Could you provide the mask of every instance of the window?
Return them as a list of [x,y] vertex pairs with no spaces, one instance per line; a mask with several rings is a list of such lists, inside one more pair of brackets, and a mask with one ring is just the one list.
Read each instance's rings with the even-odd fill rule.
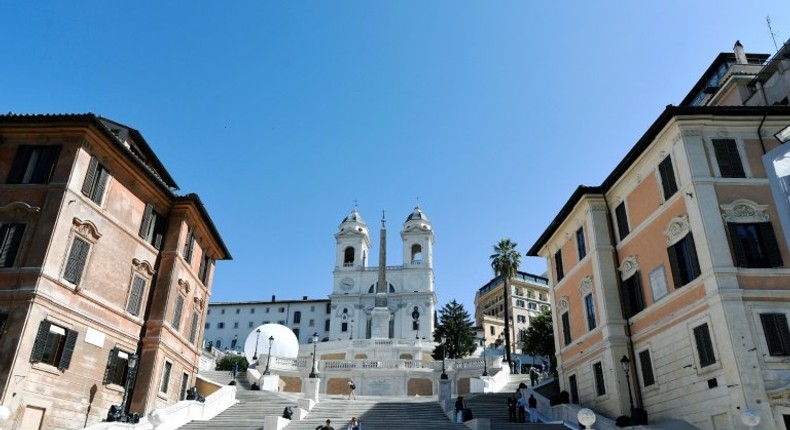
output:
[[516,306],[519,307],[525,307],[526,303],[524,300],[519,300],[521,299],[517,300],[516,301]]
[[623,310],[625,318],[630,318],[638,313],[645,308],[644,299],[638,272],[626,280],[622,281],[623,301],[625,307]]
[[238,322],[234,322],[234,327],[232,328],[236,329],[239,328],[239,324]]
[[191,264],[192,256],[194,248],[195,239],[194,237],[194,233],[191,228],[188,228],[187,235],[184,245],[183,253],[183,257],[186,262]]
[[172,327],[176,330],[180,329],[181,320],[184,303],[184,297],[179,294],[176,298],[175,306],[173,316],[171,323]]
[[532,299],[534,299],[535,295],[533,291],[529,290],[531,291],[527,291],[527,298]]
[[225,309],[221,309],[221,314],[225,314]]
[[189,335],[188,337],[191,344],[195,344],[195,343],[197,337],[199,320],[199,316],[197,312],[193,312],[190,328]]
[[75,237],[73,240],[70,252],[67,261],[64,273],[63,278],[75,285],[79,284],[81,279],[90,247],[89,243],[79,237]]
[[571,403],[577,404],[579,403],[578,386],[577,382],[576,375],[572,375],[569,377],[570,393],[571,399]]
[[132,284],[130,290],[129,300],[127,306],[127,312],[135,316],[139,316],[141,310],[142,298],[146,282],[145,279],[138,275],[135,275],[133,279]]
[[602,366],[602,362],[597,362],[593,364],[593,370],[595,381],[596,396],[600,396],[606,394],[605,384]]
[[714,364],[716,360],[713,349],[712,342],[707,323],[705,323],[693,329],[694,336],[700,364],[701,367],[705,367]]
[[786,356],[790,355],[790,329],[788,329],[787,315],[779,313],[767,313],[765,314],[760,314],[760,317],[768,347],[769,354],[772,356]]
[[695,279],[700,275],[700,270],[693,238],[691,232],[682,239],[668,248],[669,259],[675,288],[680,288]]
[[570,345],[571,341],[572,341],[570,327],[569,316],[568,312],[564,312],[561,317],[562,321],[562,325],[564,344],[565,346]]
[[255,312],[255,308],[250,308],[250,314],[254,314]]
[[30,361],[34,363],[44,363],[56,367],[62,371],[68,368],[75,348],[78,335],[76,331],[70,330],[53,324],[47,320],[43,320],[40,325],[34,344]]
[[113,384],[121,386],[125,386],[128,376],[130,376],[128,367],[129,353],[116,348],[113,348],[110,353],[105,371],[104,384]]
[[284,325],[285,325],[285,320],[278,320],[277,324]]
[[324,330],[328,332],[330,329],[330,320],[328,319],[326,320],[325,321],[325,326]]
[[331,313],[331,303],[327,303],[326,306],[326,313],[329,314]]
[[536,310],[537,308],[537,307],[536,303],[530,302],[528,304],[528,309],[532,310]]
[[157,249],[161,249],[162,242],[165,231],[165,220],[160,214],[156,212],[151,204],[146,204],[138,235]]
[[15,261],[26,225],[21,223],[5,223],[0,225],[0,268],[13,267],[15,263]]
[[562,261],[562,255],[561,250],[559,250],[554,254],[555,271],[557,279],[557,283],[558,282],[564,277],[564,273]]
[[248,328],[252,328],[254,324],[253,321],[249,321],[248,326]]
[[235,312],[237,315],[240,314],[240,308],[236,308]]
[[655,382],[652,366],[652,363],[649,350],[645,350],[638,354],[642,373],[642,377],[643,385],[646,387],[654,384]]
[[630,232],[629,228],[627,215],[626,211],[625,202],[621,202],[615,209],[615,213],[616,223],[619,235],[620,240],[623,240]]
[[281,313],[285,313],[285,307],[279,307],[278,312]]
[[163,393],[167,393],[169,386],[169,381],[172,368],[172,363],[166,361],[163,368],[162,377],[160,384],[160,389],[159,391]]
[[518,287],[516,287],[515,290],[515,295],[520,296],[524,295],[523,294],[522,289]]
[[576,237],[577,251],[579,260],[582,260],[586,255],[586,246],[583,226],[576,231]]
[[217,328],[220,329],[224,329],[225,324],[224,322],[220,322],[217,324]]
[[526,323],[526,317],[523,315],[517,315],[517,323]]
[[296,328],[292,329],[292,330],[294,334],[297,338],[297,340],[299,340],[300,330],[297,328]]
[[542,301],[546,301],[547,299],[545,294],[541,293],[539,295],[539,300]]
[[265,308],[265,313],[269,313],[270,312],[270,308],[266,307],[268,308]]
[[15,158],[12,165],[7,179],[7,183],[12,184],[44,184],[49,183],[52,177],[61,147],[57,145],[47,146],[38,146],[20,145],[17,150]]
[[99,163],[97,157],[92,157],[85,178],[81,192],[95,203],[101,205],[104,193],[109,177],[109,173],[106,168]]
[[9,314],[5,312],[0,311],[0,339],[2,339],[2,336],[4,332],[6,323],[7,323]]
[[721,177],[726,178],[745,178],[745,173],[735,139],[713,139],[712,142]]
[[210,323],[206,322],[204,326],[205,331],[206,330],[210,329]]
[[769,222],[760,222],[758,223],[728,223],[728,228],[736,266],[748,268],[764,268],[779,267],[783,264],[777,241],[772,224]]
[[301,312],[299,311],[295,311],[293,317],[293,321],[295,324],[299,324],[301,321]]
[[189,380],[189,376],[187,373],[183,373],[182,375],[180,388],[179,397],[180,400],[185,400],[188,388]]
[[588,330],[592,330],[596,328],[595,308],[593,295],[591,293],[586,295],[584,299],[585,305],[587,324]]
[[313,327],[315,323],[315,320],[314,319],[310,319],[308,325],[309,327]]
[[348,323],[346,322],[342,322],[341,325],[341,332],[347,332],[348,330]]
[[659,165],[658,168],[661,181],[664,200],[667,200],[677,192],[678,188],[675,178],[671,157],[667,156]]

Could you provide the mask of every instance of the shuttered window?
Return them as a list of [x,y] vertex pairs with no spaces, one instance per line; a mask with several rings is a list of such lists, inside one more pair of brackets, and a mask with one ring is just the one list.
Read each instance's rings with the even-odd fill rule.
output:
[[0,338],[1,340],[3,334],[8,320],[9,314],[5,312],[0,312]]
[[189,342],[193,344],[195,344],[197,333],[199,321],[199,316],[197,312],[193,312],[190,329],[189,336]]
[[740,155],[738,151],[737,144],[734,139],[713,139],[712,142],[718,166],[720,171],[721,177],[726,178],[744,178],[745,174]]
[[628,279],[623,281],[622,280],[623,300],[625,306],[624,313],[624,318],[630,318],[645,308],[644,297],[638,272],[637,272]]
[[620,240],[623,240],[630,233],[625,203],[626,202],[621,202],[615,209],[615,216]]
[[69,368],[72,356],[75,348],[78,335],[76,331],[70,330],[53,324],[44,319],[40,324],[37,336],[34,343],[30,361],[34,363],[43,363],[54,366],[63,371]]
[[183,296],[179,295],[176,298],[174,313],[173,315],[172,326],[175,330],[179,330],[180,328],[182,313],[184,304],[184,300]]
[[50,183],[61,148],[59,145],[39,146],[20,145],[17,150],[16,156],[9,172],[7,183],[12,184],[45,184]]
[[579,260],[582,260],[586,255],[586,246],[583,226],[576,231],[576,236],[577,252]]
[[161,249],[161,247],[165,231],[165,221],[164,217],[155,211],[153,205],[147,203],[146,205],[140,227],[139,236],[152,245],[157,249]]
[[595,381],[596,395],[601,396],[606,394],[606,391],[602,365],[601,361],[593,364],[593,369]]
[[188,262],[186,263],[191,263],[192,256],[194,247],[194,234],[191,228],[188,231],[186,239],[184,246],[183,254],[183,258]]
[[167,393],[169,387],[169,383],[172,367],[172,363],[168,362],[165,362],[162,374],[162,378],[160,384],[160,392]]
[[682,239],[668,248],[669,259],[675,288],[679,288],[687,284],[698,277],[701,273],[692,234],[690,232]]
[[81,279],[87,258],[90,246],[88,242],[78,237],[75,237],[69,254],[63,278],[73,284],[78,285]]
[[204,253],[203,257],[202,257],[200,266],[198,274],[199,278],[204,285],[207,285],[211,266],[212,266],[213,260]]
[[564,312],[561,317],[564,343],[565,346],[570,345],[572,340],[571,335],[570,327],[569,316],[568,312]]
[[592,330],[596,328],[596,322],[595,311],[594,298],[592,293],[586,295],[584,299],[585,303],[586,317],[588,330]]
[[754,268],[770,268],[783,266],[783,262],[774,230],[771,222],[761,222],[759,223],[728,223],[728,226],[735,264],[737,267]]
[[19,223],[7,223],[3,224],[0,224],[0,268],[5,267],[13,267],[16,259],[26,225]]
[[716,361],[711,338],[707,323],[705,323],[693,329],[694,336],[700,364],[701,367],[705,367],[716,363]]
[[559,249],[554,255],[555,272],[557,279],[558,283],[564,276],[564,271],[562,257],[562,253]]
[[653,371],[652,366],[652,362],[649,350],[646,350],[639,353],[639,357],[640,365],[642,373],[642,377],[643,385],[646,387],[654,384],[655,380]]
[[128,374],[128,367],[129,353],[128,353],[117,348],[113,348],[110,352],[106,369],[105,371],[104,384],[117,384],[115,385],[125,386]]
[[109,178],[109,173],[104,166],[101,165],[96,157],[92,157],[85,178],[82,189],[82,193],[97,204],[101,205],[106,185]]
[[667,156],[658,166],[659,173],[661,180],[664,200],[667,200],[677,192],[678,188],[675,177],[672,161],[670,156]]
[[790,356],[790,330],[788,326],[787,318],[785,314],[777,313],[768,313],[766,314],[760,314],[762,324],[768,347],[769,354],[772,356]]
[[127,308],[127,312],[135,316],[139,316],[141,308],[142,298],[146,282],[145,279],[135,274],[130,290],[130,294],[128,303]]

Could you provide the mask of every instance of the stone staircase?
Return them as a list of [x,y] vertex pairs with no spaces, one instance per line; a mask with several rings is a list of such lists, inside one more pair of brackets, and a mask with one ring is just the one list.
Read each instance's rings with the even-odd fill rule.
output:
[[[514,429],[527,430],[563,430],[567,428],[563,425],[559,424],[535,423],[515,423],[509,422],[509,417],[507,405],[507,400],[509,396],[514,394],[518,388],[519,383],[523,382],[528,385],[530,380],[522,380],[523,375],[511,375],[511,381],[503,387],[500,391],[495,393],[475,394],[465,396],[464,400],[467,407],[471,409],[475,418],[488,418],[490,421],[490,428],[500,430]],[[527,412],[527,420],[529,419],[528,410]]]

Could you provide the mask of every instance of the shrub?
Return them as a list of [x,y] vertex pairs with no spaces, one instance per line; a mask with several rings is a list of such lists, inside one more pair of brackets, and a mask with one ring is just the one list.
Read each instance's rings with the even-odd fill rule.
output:
[[216,370],[224,370],[231,371],[234,364],[238,363],[238,371],[243,372],[247,370],[248,364],[246,357],[238,355],[226,355],[217,362],[216,366]]

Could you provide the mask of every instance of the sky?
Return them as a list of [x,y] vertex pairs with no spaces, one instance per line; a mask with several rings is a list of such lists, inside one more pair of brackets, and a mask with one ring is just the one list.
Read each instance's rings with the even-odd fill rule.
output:
[[[749,53],[774,53],[790,36],[790,3],[785,0],[725,4],[708,0],[624,1],[344,1],[143,1],[18,2],[0,0],[1,69],[0,74],[0,111],[20,114],[95,113],[139,130],[179,185],[181,194],[198,193],[234,259],[217,263],[211,302],[281,299],[326,298],[332,291],[337,226],[356,204],[370,227],[374,255],[378,253],[378,225],[383,210],[388,220],[388,265],[402,264],[399,231],[417,203],[433,223],[435,284],[439,307],[455,299],[472,313],[475,291],[493,278],[489,258],[497,241],[509,237],[523,254],[533,245],[578,185],[599,185],[669,103],[678,104],[720,51],[729,53],[738,39]],[[522,256],[521,271],[544,274],[544,259]]]

